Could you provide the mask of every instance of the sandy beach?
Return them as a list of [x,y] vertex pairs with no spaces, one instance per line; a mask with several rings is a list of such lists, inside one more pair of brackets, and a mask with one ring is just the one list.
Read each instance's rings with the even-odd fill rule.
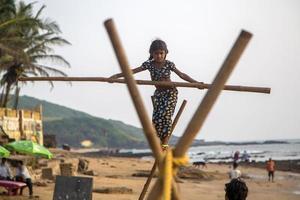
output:
[[[48,161],[48,167],[52,167],[54,175],[60,175],[59,164],[63,159],[65,163],[73,163],[74,166],[77,166],[79,158],[83,158],[89,161],[89,170],[93,170],[96,176],[87,176],[76,172],[76,176],[92,177],[94,190],[105,187],[125,187],[132,190],[132,193],[124,194],[108,194],[93,192],[93,200],[110,200],[114,199],[123,200],[134,200],[138,198],[146,180],[146,177],[133,176],[133,174],[140,174],[147,173],[151,168],[153,164],[153,159],[128,158],[108,157],[82,157],[81,154],[61,151],[56,151],[56,159]],[[252,200],[278,199],[283,200],[298,200],[300,197],[300,174],[281,171],[276,171],[275,182],[267,182],[266,170],[251,166],[239,166],[241,170],[249,188],[249,195],[247,199]],[[227,172],[229,171],[229,165],[225,164],[208,164],[207,168],[201,169],[207,178],[195,178],[191,179],[181,178],[179,183],[182,199],[189,200],[196,200],[200,199],[211,200],[219,200],[224,199],[224,185],[228,180]],[[34,179],[34,194],[39,197],[35,199],[48,200],[52,200],[53,196],[55,183],[54,181],[41,179],[41,169],[30,170]],[[0,199],[28,199],[28,190],[25,188],[23,196],[13,197],[9,197],[1,194]],[[187,166],[190,169],[199,170],[191,166]],[[155,182],[156,178],[153,178],[151,185]],[[38,183],[44,186],[37,186]],[[5,191],[2,187],[0,191]]]

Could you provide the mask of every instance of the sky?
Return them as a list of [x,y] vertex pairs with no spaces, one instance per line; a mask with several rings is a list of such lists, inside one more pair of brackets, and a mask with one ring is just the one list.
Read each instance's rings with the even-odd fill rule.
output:
[[[133,0],[87,0],[83,1],[75,0],[40,0],[35,5],[36,10],[45,4],[46,6],[42,16],[50,18],[58,23],[62,31],[61,36],[71,42],[72,46],[56,47],[55,51],[71,63],[72,68],[62,68],[53,64],[52,66],[62,70],[70,76],[91,77],[107,77],[120,72],[120,68],[103,24],[106,19],[113,18],[115,23],[131,67],[137,67],[147,60],[149,47],[152,41],[158,38],[163,40],[167,43],[169,51],[167,59],[175,63],[176,67],[198,81],[208,83],[212,82],[237,37],[242,29],[250,32],[254,35],[226,84],[247,86],[268,87],[272,89],[271,94],[223,91],[208,116],[202,128],[198,134],[196,139],[231,141],[263,140],[278,139],[293,139],[300,138],[300,100],[300,0],[211,0],[153,0],[149,1]],[[57,82],[51,91],[48,83],[36,82],[34,84],[28,83],[22,88],[21,94],[35,97],[85,112],[101,118],[118,120],[141,128],[141,125],[126,87],[122,84],[75,82],[71,86],[67,83]],[[181,136],[195,111],[205,94],[206,90],[186,88],[179,88],[179,96],[176,112],[183,100],[187,99],[187,105],[174,131],[175,136]],[[138,86],[150,118],[152,111],[152,106],[150,97],[154,91],[154,86]],[[145,71],[135,75],[136,79],[150,80],[149,72]],[[182,81],[176,75],[172,73],[172,81]],[[34,1],[26,0],[27,4]]]

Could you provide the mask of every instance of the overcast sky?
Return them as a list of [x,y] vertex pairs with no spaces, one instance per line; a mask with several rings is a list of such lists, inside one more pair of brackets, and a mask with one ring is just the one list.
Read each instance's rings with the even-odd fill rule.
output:
[[[115,55],[103,24],[106,19],[113,18],[118,30],[131,67],[137,67],[148,58],[148,51],[151,41],[157,38],[165,40],[169,49],[167,59],[173,61],[179,69],[199,81],[211,83],[242,28],[252,33],[253,37],[232,74],[227,84],[236,85],[271,87],[273,92],[269,95],[265,94],[226,91],[222,92],[197,137],[198,139],[234,141],[300,138],[300,88],[300,0],[194,0],[153,0],[149,1],[133,0],[84,0],[45,0],[36,2],[35,8],[47,5],[42,15],[58,22],[63,32],[61,36],[71,42],[72,46],[56,48],[56,53],[60,54],[71,63],[72,67],[68,69],[62,69],[70,76],[94,76],[107,77],[120,71]],[[96,83],[73,83],[72,87],[65,83],[56,83],[54,88],[51,92],[47,83],[38,82],[34,84],[30,83],[23,87],[22,94],[28,95],[89,113],[95,116],[107,119],[121,120],[126,123],[141,127],[140,123],[126,87],[122,84]],[[180,136],[183,132],[204,95],[206,90],[179,88],[179,98],[176,111],[184,98],[188,101],[186,108],[173,134]],[[152,112],[152,107],[150,97],[154,90],[153,86],[138,86],[150,116]],[[150,79],[149,73],[146,71],[135,75],[136,79]],[[176,74],[172,74],[172,80],[180,81]]]

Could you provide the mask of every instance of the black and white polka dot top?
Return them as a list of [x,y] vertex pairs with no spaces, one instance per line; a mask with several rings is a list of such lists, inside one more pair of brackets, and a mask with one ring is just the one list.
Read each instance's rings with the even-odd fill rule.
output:
[[148,60],[142,64],[142,68],[145,70],[147,69],[150,73],[152,82],[153,81],[158,81],[170,78],[171,71],[174,71],[176,68],[174,63],[170,61],[166,60],[165,64],[163,67],[159,68],[154,66],[154,61],[152,60]]

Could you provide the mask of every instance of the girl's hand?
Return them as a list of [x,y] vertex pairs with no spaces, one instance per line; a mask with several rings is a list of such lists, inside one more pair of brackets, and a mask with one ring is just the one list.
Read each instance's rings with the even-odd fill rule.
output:
[[197,82],[197,83],[202,85],[196,87],[199,89],[204,89],[204,86],[201,84],[205,84],[202,82]]
[[[118,78],[117,74],[110,76],[109,79],[117,79]],[[109,83],[113,83],[113,81],[112,80],[108,80]]]

